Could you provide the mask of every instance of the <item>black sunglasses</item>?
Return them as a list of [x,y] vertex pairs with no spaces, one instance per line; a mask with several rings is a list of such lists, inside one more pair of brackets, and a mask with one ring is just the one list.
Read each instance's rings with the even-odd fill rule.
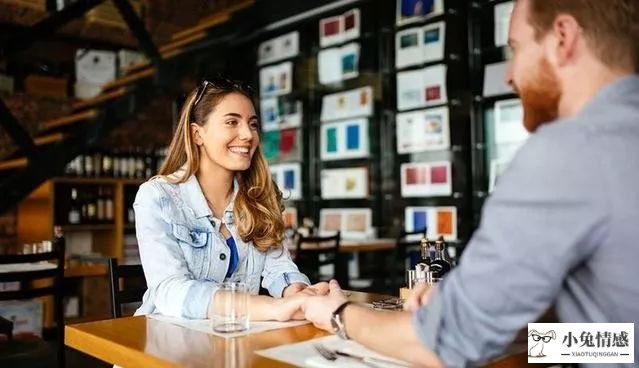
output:
[[542,341],[546,343],[550,342],[551,338],[551,336],[541,336],[536,334],[532,334],[532,337],[533,341],[537,341],[544,340]]

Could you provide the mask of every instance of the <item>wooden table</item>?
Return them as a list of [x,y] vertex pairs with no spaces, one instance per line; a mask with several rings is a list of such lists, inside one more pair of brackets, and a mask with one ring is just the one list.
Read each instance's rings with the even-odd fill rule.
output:
[[[396,240],[391,238],[378,238],[376,239],[350,240],[341,240],[339,252],[343,253],[366,252],[384,250],[392,250],[395,246]],[[306,242],[302,244],[302,249],[320,249],[324,247],[329,247],[334,245],[334,242],[318,243],[308,243]],[[296,246],[294,245],[288,249],[295,252]]]
[[[139,316],[70,325],[65,326],[65,344],[80,351],[109,363],[120,365],[127,368],[166,367],[190,367],[194,368],[223,367],[290,367],[287,364],[260,356],[255,351],[280,345],[298,342],[328,335],[328,333],[309,324],[228,339],[192,330],[162,321]],[[519,348],[518,353],[499,360],[488,366],[492,368],[523,367],[526,363],[525,348]],[[388,297],[383,295],[352,292],[349,298],[359,302],[370,302]]]

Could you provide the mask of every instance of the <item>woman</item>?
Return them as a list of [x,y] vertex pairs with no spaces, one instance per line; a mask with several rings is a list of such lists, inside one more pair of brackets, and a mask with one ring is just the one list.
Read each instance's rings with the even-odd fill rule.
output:
[[[212,318],[218,305],[222,305],[227,295],[217,289],[224,280],[245,281],[252,295],[249,300],[252,320],[285,320],[302,317],[299,308],[303,300],[302,294],[325,294],[329,290],[326,282],[309,287],[309,279],[299,271],[282,244],[284,227],[281,211],[281,194],[271,179],[266,162],[259,148],[258,120],[249,89],[228,80],[220,79],[212,82],[206,81],[189,96],[182,110],[179,124],[171,143],[167,157],[158,175],[140,186],[134,205],[137,237],[148,289],[136,314],[160,313],[166,315],[193,319]],[[274,298],[258,295],[261,275],[262,285]]]

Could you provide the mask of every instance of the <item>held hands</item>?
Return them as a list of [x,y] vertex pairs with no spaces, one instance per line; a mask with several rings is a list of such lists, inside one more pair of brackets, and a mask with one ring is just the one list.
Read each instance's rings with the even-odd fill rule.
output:
[[310,286],[300,283],[295,283],[288,286],[283,293],[283,298],[276,300],[277,305],[275,306],[274,319],[278,321],[299,320],[305,320],[303,309],[302,308],[305,301],[309,296],[326,295],[329,291],[329,284],[325,282],[319,282]]
[[306,298],[303,304],[303,307],[305,318],[311,322],[317,327],[330,332],[332,328],[331,322],[332,314],[339,306],[347,300],[343,293],[337,281],[331,280],[329,284],[329,291],[328,295],[322,296],[310,296]]
[[329,291],[329,286],[327,282],[318,282],[318,283],[308,286],[302,283],[294,283],[288,286],[283,292],[283,296],[286,297],[300,293],[311,296],[320,295],[326,295]]
[[429,285],[420,281],[413,289],[410,294],[410,295],[404,304],[403,309],[406,311],[414,312],[415,311],[427,303],[432,293],[433,288]]

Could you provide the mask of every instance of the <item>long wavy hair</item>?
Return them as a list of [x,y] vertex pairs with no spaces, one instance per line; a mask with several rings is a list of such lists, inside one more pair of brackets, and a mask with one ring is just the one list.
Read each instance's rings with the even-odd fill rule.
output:
[[[263,251],[281,246],[284,234],[282,193],[272,179],[259,144],[253,156],[249,169],[236,173],[239,189],[235,198],[233,211],[238,232],[243,241],[252,243],[258,250]],[[170,145],[166,159],[160,169],[158,174],[173,183],[181,183],[187,181],[190,176],[197,173],[201,159],[199,150],[193,139],[190,124],[194,123],[203,126],[207,121],[209,115],[224,97],[232,93],[238,93],[246,97],[254,104],[250,87],[225,79],[218,78],[212,81],[206,81],[199,87],[190,93],[181,111],[179,123]],[[182,169],[178,176],[170,175]]]

